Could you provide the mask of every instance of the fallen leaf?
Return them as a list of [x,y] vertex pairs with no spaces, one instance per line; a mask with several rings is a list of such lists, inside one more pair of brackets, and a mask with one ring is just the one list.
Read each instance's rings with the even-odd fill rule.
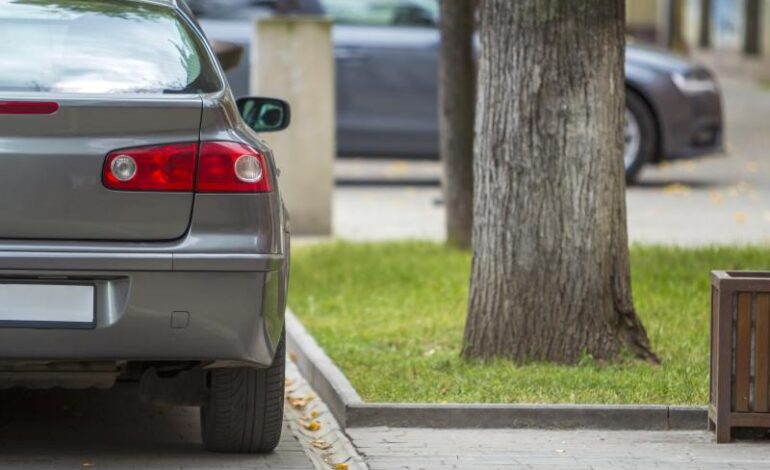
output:
[[292,407],[296,409],[303,409],[310,402],[315,398],[313,395],[307,395],[299,397],[291,396],[287,396],[287,400]]
[[319,416],[319,412],[315,410],[314,410],[310,413],[310,417],[313,419],[317,418]]
[[288,353],[288,357],[291,362],[296,362],[297,356],[295,352],[292,351]]
[[389,172],[393,175],[405,175],[410,173],[410,166],[407,162],[399,161],[389,165]]
[[327,450],[331,448],[332,446],[333,445],[324,440],[320,439],[315,439],[310,442],[312,446],[320,450]]
[[293,385],[294,381],[293,379],[289,378],[285,378],[285,386],[288,386],[286,387]]
[[317,431],[321,429],[321,424],[320,422],[315,420],[311,421],[303,420],[305,419],[300,419],[299,422],[306,430],[313,431]]
[[746,219],[746,215],[743,211],[739,211],[734,214],[734,219],[735,223],[740,224],[741,224],[745,223]]
[[333,466],[334,470],[348,470],[349,468],[349,464],[345,463],[338,463]]
[[688,194],[691,189],[690,187],[679,183],[675,183],[667,185],[663,188],[663,192],[667,194],[674,195],[681,195]]

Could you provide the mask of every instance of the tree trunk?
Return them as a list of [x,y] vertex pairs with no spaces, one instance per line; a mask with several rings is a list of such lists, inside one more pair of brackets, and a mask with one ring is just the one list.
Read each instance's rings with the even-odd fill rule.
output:
[[624,347],[640,357],[657,362],[644,329],[635,312],[630,285],[623,162],[624,71],[624,0],[487,0],[481,3],[482,38],[476,127],[473,250],[472,276],[463,354],[470,358],[509,357],[519,362],[534,360],[575,363],[584,352],[598,359],[614,358]]
[[701,0],[700,5],[699,32],[698,46],[702,48],[707,48],[711,46],[711,0]]
[[475,98],[475,68],[473,52],[474,0],[452,0],[440,2],[441,12],[441,53],[439,78],[440,88],[440,150],[444,168],[444,197],[446,209],[446,222],[448,243],[453,246],[467,249],[471,244],[473,205],[473,153]]
[[744,38],[744,45],[743,50],[746,55],[757,56],[761,54],[761,34],[760,34],[762,18],[760,0],[745,0],[745,15]]

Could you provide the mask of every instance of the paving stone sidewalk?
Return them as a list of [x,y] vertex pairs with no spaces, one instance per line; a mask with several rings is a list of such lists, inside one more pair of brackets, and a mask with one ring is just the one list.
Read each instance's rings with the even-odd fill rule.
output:
[[[632,242],[676,244],[687,246],[738,243],[770,243],[770,89],[760,87],[755,81],[729,76],[721,80],[725,103],[727,156],[650,166],[644,170],[638,185],[630,187],[627,192],[629,238]],[[353,240],[445,239],[445,209],[442,204],[442,193],[438,184],[441,173],[441,163],[429,161],[381,161],[370,159],[342,159],[337,162],[335,170],[338,181],[349,183],[337,188],[334,195],[334,229],[336,237]],[[432,181],[434,186],[423,184]]]
[[[114,389],[78,391],[56,390],[22,390],[0,391],[0,469],[48,470],[63,468],[127,469],[189,469],[292,470],[331,469],[335,463],[348,463],[348,470],[365,469],[365,465],[339,429],[324,404],[313,399],[303,411],[287,405],[282,440],[276,452],[268,455],[218,454],[207,452],[202,448],[199,427],[199,413],[197,408],[176,408],[148,405],[139,400],[136,384],[118,384]],[[315,395],[290,361],[286,367],[293,395],[305,397]],[[298,420],[314,412],[321,427],[315,432],[304,430]],[[311,444],[317,438],[332,445],[327,449],[318,449]]]
[[765,470],[770,468],[770,442],[745,442],[716,445],[710,433],[694,431],[592,431],[496,430],[444,430],[420,429],[358,428],[347,431],[372,470],[467,469],[607,470],[670,469],[724,469]]

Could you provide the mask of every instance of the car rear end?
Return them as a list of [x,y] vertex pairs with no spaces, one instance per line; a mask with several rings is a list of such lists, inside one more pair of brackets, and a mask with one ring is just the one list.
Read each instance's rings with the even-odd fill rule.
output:
[[[0,387],[109,387],[118,377],[147,379],[145,390],[185,404],[206,404],[213,386],[210,371],[220,369],[255,371],[273,366],[281,350],[288,263],[288,232],[270,151],[242,121],[221,72],[196,25],[172,2],[101,2],[94,0],[25,3],[0,0],[0,361]],[[274,435],[258,442],[213,450],[270,450]]]

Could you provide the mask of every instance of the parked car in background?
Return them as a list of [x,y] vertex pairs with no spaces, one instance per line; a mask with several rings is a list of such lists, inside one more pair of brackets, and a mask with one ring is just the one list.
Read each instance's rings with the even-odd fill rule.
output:
[[[305,0],[298,12],[317,13],[319,8],[334,20],[333,37],[336,63],[337,127],[338,155],[343,156],[429,158],[438,158],[437,76],[440,35],[437,26],[439,13],[438,0]],[[633,180],[645,164],[701,156],[720,151],[722,147],[722,108],[718,85],[709,70],[662,51],[630,44],[626,49],[626,86],[627,96],[624,161],[628,180]],[[249,48],[253,16],[273,14],[290,0],[188,0],[209,38],[234,42]],[[248,95],[249,69],[247,60],[227,75],[237,95]]]
[[173,405],[200,406],[203,442],[210,451],[269,452],[278,444],[282,428],[285,347],[284,319],[289,261],[289,234],[271,150],[255,133],[282,129],[288,125],[288,105],[275,99],[246,97],[235,101],[212,51],[186,6],[174,0],[104,2],[100,0],[0,0],[0,384],[0,388],[109,388],[118,380],[138,380],[143,399]]

